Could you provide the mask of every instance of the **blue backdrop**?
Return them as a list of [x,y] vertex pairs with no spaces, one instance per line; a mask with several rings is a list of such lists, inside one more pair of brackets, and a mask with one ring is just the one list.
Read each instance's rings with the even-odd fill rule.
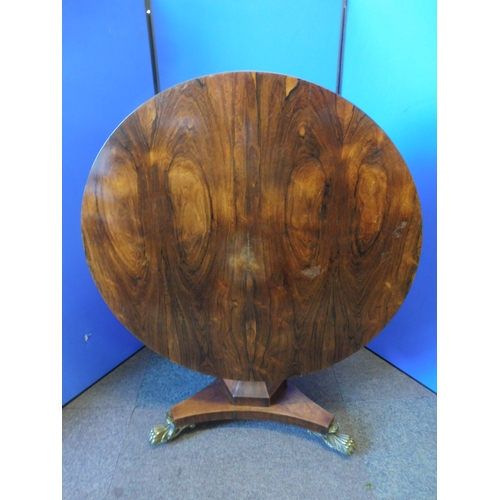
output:
[[[63,0],[63,405],[140,348],[141,344],[119,324],[100,297],[85,262],[80,234],[80,209],[84,185],[93,161],[103,143],[125,116],[154,94],[144,5],[142,0],[104,1]],[[436,7],[435,0],[349,0],[342,94],[368,114],[385,130],[400,150],[414,177],[420,195],[424,218],[424,239],[421,263],[412,290],[403,306],[385,330],[368,347],[432,389],[436,390]],[[152,0],[161,89],[201,75],[237,70],[260,70],[294,75],[335,91],[338,56],[342,0],[320,0],[306,4],[298,0],[255,1]]]
[[63,316],[62,343],[63,405],[69,401],[143,346],[121,326],[102,300],[93,282],[84,257],[80,228],[80,214],[83,191],[90,168],[101,147],[117,125],[138,106],[154,94],[153,89],[145,13],[140,0],[123,0],[118,2],[87,0],[63,1],[63,249]]
[[423,214],[423,244],[420,265],[412,288],[405,302],[391,322],[367,347],[433,390],[437,390],[436,336],[437,314],[436,255],[437,243],[436,118],[436,0],[349,0],[346,33],[342,94],[366,113],[387,133],[401,153],[411,172],[418,190]]
[[341,0],[321,0],[305,3],[299,0],[255,0],[249,1],[205,0],[152,0],[153,6],[161,85],[163,90],[173,85],[198,76],[228,71],[247,70],[259,70],[298,76],[335,91],[339,40],[340,36]]

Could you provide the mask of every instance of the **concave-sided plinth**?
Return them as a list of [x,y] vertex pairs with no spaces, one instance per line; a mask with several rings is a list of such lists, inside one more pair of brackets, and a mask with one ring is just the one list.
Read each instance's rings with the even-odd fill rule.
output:
[[218,379],[193,396],[172,407],[166,415],[166,425],[156,425],[150,433],[150,444],[155,445],[173,440],[185,429],[200,423],[223,420],[262,420],[273,421],[302,427],[321,437],[328,446],[346,455],[350,455],[355,450],[354,442],[349,436],[337,434],[338,424],[334,419],[334,415],[325,410],[312,401],[295,387],[285,381],[277,384],[258,382],[245,382]]

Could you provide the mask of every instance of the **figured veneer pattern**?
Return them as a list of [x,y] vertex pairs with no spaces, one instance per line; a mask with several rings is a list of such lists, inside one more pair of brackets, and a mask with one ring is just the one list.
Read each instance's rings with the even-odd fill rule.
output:
[[172,361],[202,373],[231,380],[277,382],[326,368],[359,350],[382,330],[400,307],[413,281],[420,255],[422,231],[421,212],[415,186],[402,157],[388,137],[367,115],[338,95],[304,80],[268,73],[240,72],[206,76],[172,87],[144,103],[118,126],[101,150],[91,170],[83,197],[82,230],[87,261],[98,289],[117,318],[148,347]]

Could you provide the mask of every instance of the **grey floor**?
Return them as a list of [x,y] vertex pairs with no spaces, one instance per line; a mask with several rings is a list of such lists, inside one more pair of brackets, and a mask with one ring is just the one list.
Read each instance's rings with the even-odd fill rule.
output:
[[316,437],[299,428],[282,424],[253,421],[239,421],[202,424],[180,436],[173,442],[155,447],[149,446],[148,435],[152,425],[162,423],[167,409],[205,387],[213,379],[178,366],[144,348],[63,408],[63,499],[195,500],[224,499],[248,500],[367,499],[424,500],[436,498],[436,395],[365,348],[329,369],[292,381],[303,393],[335,415],[340,424],[340,432],[351,434],[358,447],[352,456],[345,457],[331,450]]

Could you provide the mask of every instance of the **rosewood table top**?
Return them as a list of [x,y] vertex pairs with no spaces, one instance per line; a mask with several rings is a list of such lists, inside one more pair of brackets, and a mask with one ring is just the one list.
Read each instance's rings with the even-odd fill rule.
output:
[[323,369],[358,351],[384,328],[404,301],[413,280],[420,256],[422,230],[421,211],[415,186],[405,162],[386,134],[364,113],[337,94],[303,80],[271,73],[235,72],[197,78],[159,93],[130,114],[106,141],[92,167],[85,190],[82,209],[82,232],[87,261],[95,282],[106,303],[126,328],[152,350],[180,365],[215,377],[245,381],[281,381]]

